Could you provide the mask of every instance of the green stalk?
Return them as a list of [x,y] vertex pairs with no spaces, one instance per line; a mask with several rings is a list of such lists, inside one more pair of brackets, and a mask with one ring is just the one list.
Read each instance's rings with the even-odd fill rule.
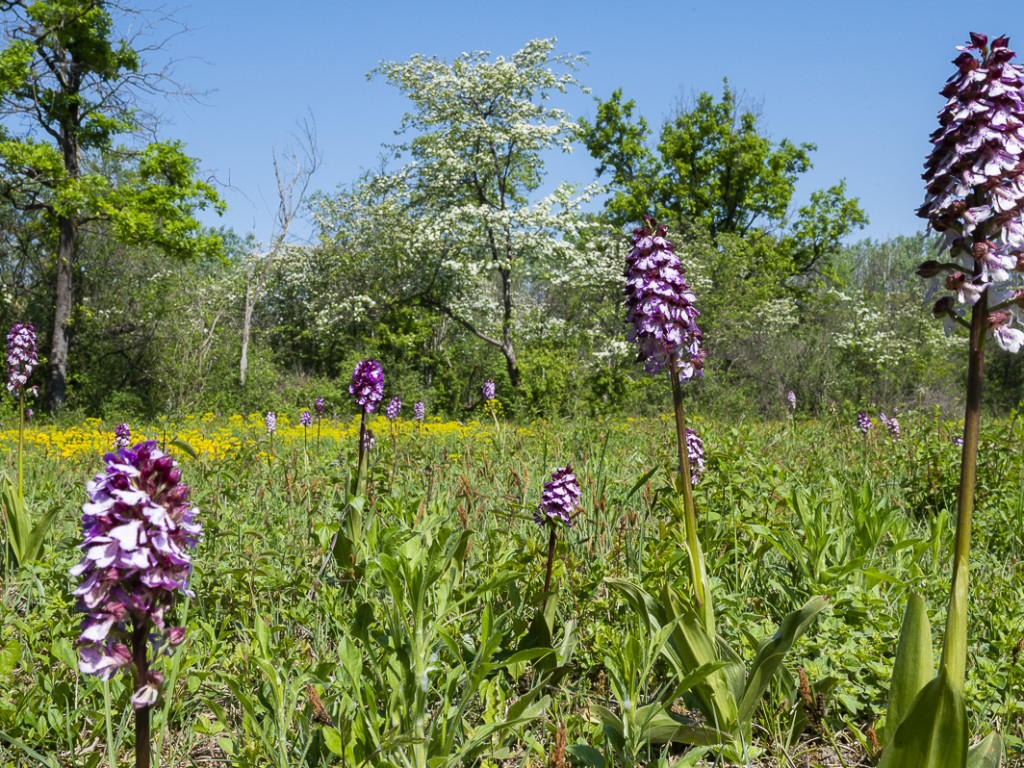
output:
[[958,511],[951,588],[941,666],[946,672],[951,685],[959,692],[963,692],[965,677],[967,649],[967,628],[969,556],[979,436],[985,329],[988,312],[988,291],[982,293],[972,310],[969,344],[968,380],[960,481],[958,493]]
[[114,740],[112,718],[112,705],[109,679],[104,679],[102,683],[105,707],[106,733],[107,748],[109,768],[118,768],[114,744]]
[[[150,718],[150,706],[145,706],[135,710],[135,768],[150,768],[151,747]],[[136,672],[136,690],[147,683],[148,673],[147,647],[148,621],[133,620],[132,644],[133,660]]]
[[23,444],[24,424],[25,420],[24,415],[24,386],[19,386],[19,414],[20,412],[19,427],[18,456],[18,495],[19,501],[23,508],[24,504],[23,487]]
[[695,601],[698,608],[704,608],[705,598],[700,565],[698,561],[702,556],[698,539],[695,508],[693,496],[690,464],[686,447],[686,433],[685,412],[683,407],[681,387],[678,376],[678,360],[674,353],[670,362],[670,379],[672,388],[680,467],[681,491],[683,496],[684,508],[685,533],[689,555],[691,580],[693,584]]

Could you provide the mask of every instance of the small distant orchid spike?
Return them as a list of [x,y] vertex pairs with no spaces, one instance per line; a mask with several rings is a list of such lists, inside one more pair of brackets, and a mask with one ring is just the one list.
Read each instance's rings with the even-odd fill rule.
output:
[[303,410],[300,414],[300,425],[304,427],[308,427],[312,425],[312,417],[311,413],[307,410]]
[[318,418],[323,418],[326,413],[326,403],[325,398],[321,397],[316,397],[314,404],[314,409]]
[[394,421],[399,417],[403,403],[399,397],[394,397],[387,405],[385,411],[386,418],[390,421]]
[[383,370],[381,364],[375,360],[363,360],[356,365],[352,377],[352,382],[349,388],[349,393],[355,397],[358,406],[366,413],[373,412],[383,399]]
[[121,422],[115,427],[114,438],[114,445],[118,448],[130,446],[131,441],[131,433],[129,425],[125,422]]
[[794,391],[790,390],[787,393],[786,398],[789,406],[791,410],[796,410],[796,397]]
[[275,412],[271,411],[268,411],[265,416],[265,429],[268,434],[272,435],[276,432],[277,424],[277,420]]
[[484,399],[490,401],[495,399],[496,393],[496,387],[493,380],[488,379],[482,386],[482,391]]
[[421,401],[417,401],[414,405],[414,416],[417,421],[423,421],[425,417],[425,404]]
[[29,377],[38,363],[38,357],[34,327],[31,322],[19,323],[13,325],[6,338],[6,355],[7,375],[6,388],[13,394],[17,395],[19,391],[27,382]]

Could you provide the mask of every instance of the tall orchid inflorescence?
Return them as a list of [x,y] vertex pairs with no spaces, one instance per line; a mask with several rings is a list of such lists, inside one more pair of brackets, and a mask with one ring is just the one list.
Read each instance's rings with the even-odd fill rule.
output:
[[791,410],[796,410],[796,397],[794,391],[790,390],[787,393],[786,397],[788,405]]
[[857,426],[862,435],[866,436],[873,427],[871,418],[864,411],[857,414]]
[[320,419],[324,417],[326,413],[326,402],[324,397],[316,397],[314,403],[314,409],[316,413],[317,418]]
[[121,422],[115,427],[114,436],[114,444],[115,448],[128,447],[131,442],[131,433],[129,425],[125,422]]
[[496,393],[496,386],[493,380],[488,379],[482,386],[482,393],[485,400],[490,401],[495,399]]
[[395,421],[400,415],[402,404],[401,398],[397,397],[390,400],[385,409],[386,418],[390,421]]
[[[1004,36],[989,42],[986,35],[971,33],[969,44],[958,47],[957,70],[940,93],[947,99],[939,114],[939,127],[931,136],[934,147],[925,164],[926,200],[917,213],[943,236],[942,245],[950,251],[950,262],[926,261],[916,270],[921,277],[936,278],[944,274],[948,294],[935,302],[934,315],[969,326],[967,386],[951,582],[939,672],[932,678],[931,635],[923,599],[910,596],[894,664],[882,764],[888,768],[962,768],[969,764],[998,764],[1002,748],[994,733],[981,742],[980,757],[970,751],[964,695],[968,653],[969,559],[977,468],[985,339],[990,333],[1002,348],[1016,353],[1024,343],[1024,331],[1011,326],[1015,318],[1019,324],[1024,292],[1020,288],[1024,262],[1024,79]],[[900,431],[895,417],[884,420],[895,442]],[[961,317],[957,303],[970,307],[970,322]]]
[[534,514],[534,521],[542,526],[550,521],[560,521],[567,526],[571,526],[574,509],[579,501],[581,493],[577,478],[570,465],[563,468],[555,469],[552,473],[552,479],[544,485],[541,502]]
[[[105,455],[106,468],[86,484],[90,502],[83,505],[83,558],[69,573],[84,580],[74,592],[85,612],[79,645],[80,671],[107,679],[120,669],[135,665],[136,687],[131,701],[137,709],[154,704],[163,676],[147,669],[146,646],[150,639],[176,646],[184,639],[184,628],[166,627],[165,616],[178,592],[191,596],[188,585],[191,568],[190,551],[202,537],[196,517],[198,510],[189,504],[189,487],[181,483],[181,473],[172,457],[159,450],[155,441],[149,441]],[[133,627],[130,636],[125,626],[130,618]]]
[[678,377],[683,380],[703,375],[703,351],[700,347],[703,335],[695,323],[700,312],[694,307],[695,296],[683,278],[684,271],[671,243],[665,238],[666,228],[655,224],[652,218],[644,217],[647,226],[635,229],[633,235],[633,248],[627,258],[625,297],[626,319],[632,326],[627,338],[639,345],[638,359],[644,361],[646,370],[653,373],[678,365]]
[[423,421],[425,417],[425,404],[421,401],[417,401],[414,405],[414,416],[417,421]]
[[383,396],[383,370],[381,364],[375,360],[363,360],[356,365],[352,377],[352,381],[349,387],[349,391],[356,399],[357,404],[363,412],[373,412],[382,400]]
[[979,327],[993,336],[1000,347],[1016,353],[1024,343],[1024,331],[1013,326],[1014,319],[1021,325],[1024,296],[1019,273],[1024,272],[1024,78],[1005,37],[997,38],[989,45],[987,36],[971,32],[969,45],[958,46],[957,70],[940,93],[948,100],[939,113],[940,127],[932,134],[933,150],[925,163],[926,200],[917,212],[933,230],[944,234],[943,246],[950,250],[951,262],[926,261],[917,269],[921,277],[937,278],[945,273],[945,287],[951,293],[936,301],[934,314],[962,322],[956,305],[981,305]]
[[277,424],[277,420],[275,412],[271,411],[268,411],[265,416],[264,423],[265,421],[265,427],[267,434],[272,435],[276,432]]
[[577,478],[570,465],[556,469],[552,471],[552,479],[544,485],[540,503],[534,513],[534,521],[541,526],[547,525],[549,529],[549,541],[545,581],[543,591],[547,594],[550,590],[551,578],[555,553],[558,523],[561,523],[568,527],[572,525],[574,513],[580,499],[581,493]]
[[312,425],[312,417],[311,413],[307,410],[303,410],[300,414],[300,425],[307,428]]
[[33,370],[38,364],[38,355],[36,345],[36,335],[31,321],[23,323],[15,323],[6,337],[6,355],[7,375],[6,388],[13,394],[17,395],[22,392]]

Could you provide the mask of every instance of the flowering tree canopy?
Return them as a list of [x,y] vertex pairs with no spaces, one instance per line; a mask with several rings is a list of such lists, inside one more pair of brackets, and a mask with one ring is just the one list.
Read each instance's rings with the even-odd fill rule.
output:
[[579,58],[554,54],[554,40],[534,40],[507,59],[482,52],[464,53],[452,63],[418,54],[406,62],[383,62],[371,75],[380,75],[408,96],[415,109],[404,117],[400,132],[413,134],[411,141],[390,148],[409,163],[397,171],[370,175],[353,193],[319,201],[317,215],[325,238],[345,249],[361,250],[363,259],[386,267],[388,287],[447,317],[504,354],[512,385],[520,386],[521,378],[514,340],[525,280],[541,278],[568,262],[573,240],[584,226],[579,206],[583,199],[564,183],[543,199],[533,199],[543,180],[543,153],[550,150],[570,151],[576,127],[565,112],[550,105],[551,96],[578,85],[572,73]]

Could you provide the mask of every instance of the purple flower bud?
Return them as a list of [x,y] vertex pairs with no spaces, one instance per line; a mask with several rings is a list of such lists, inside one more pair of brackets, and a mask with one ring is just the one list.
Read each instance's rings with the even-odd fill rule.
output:
[[115,427],[114,438],[114,444],[115,448],[126,447],[131,443],[131,434],[129,424],[122,422]]
[[387,405],[385,411],[386,418],[390,421],[396,420],[400,414],[402,405],[402,400],[398,397],[394,397]]
[[579,501],[581,493],[576,476],[572,471],[571,464],[563,468],[553,470],[552,475],[552,480],[544,484],[542,495],[542,500],[534,514],[534,520],[538,525],[543,525],[549,521],[561,521],[567,526],[571,526],[573,513]]
[[703,442],[696,431],[688,427],[686,429],[686,447],[690,466],[691,480],[691,484],[695,486],[699,481],[705,469],[704,448]]
[[958,435],[952,437],[952,444],[957,447],[962,447],[964,442],[963,436]]
[[495,383],[489,379],[483,384],[482,389],[483,397],[489,401],[495,399],[496,393]]
[[705,352],[700,347],[703,336],[695,322],[700,313],[694,306],[695,296],[682,277],[684,271],[671,243],[665,239],[666,227],[654,225],[653,219],[645,216],[648,226],[634,230],[633,238],[634,246],[627,259],[625,296],[626,321],[632,325],[628,338],[639,345],[638,359],[646,362],[645,369],[654,374],[670,366],[672,359],[678,360],[680,380],[684,380],[703,375]]
[[366,412],[373,412],[383,397],[383,372],[381,364],[375,360],[365,360],[358,363],[354,370],[349,392],[355,396],[358,406]]
[[[108,679],[117,671],[131,666],[132,655],[124,641],[130,636],[124,624],[129,617],[134,626],[155,630],[152,639],[178,645],[183,638],[183,629],[166,627],[165,616],[177,592],[192,596],[188,584],[192,566],[189,553],[203,536],[197,519],[198,509],[188,504],[188,487],[180,484],[180,473],[174,460],[160,451],[155,441],[148,441],[105,455],[106,468],[86,484],[89,500],[82,508],[84,543],[79,547],[85,556],[69,573],[83,580],[73,593],[79,598],[79,608],[85,613],[78,642],[81,672]],[[146,706],[154,702],[163,677],[153,671],[132,697],[135,707]]]
[[272,435],[276,431],[277,423],[276,414],[272,411],[268,411],[265,417],[265,424],[266,432]]
[[309,427],[312,423],[312,416],[308,410],[303,410],[300,414],[300,425],[304,427]]
[[421,401],[417,401],[414,406],[414,413],[416,421],[423,421],[425,417],[425,404]]
[[28,378],[38,363],[38,357],[36,345],[36,335],[31,321],[24,323],[16,323],[11,329],[6,338],[7,390],[13,394],[17,394],[20,388],[27,383]]
[[322,418],[326,413],[326,403],[325,398],[321,397],[316,397],[314,404],[314,408],[318,418]]
[[945,269],[937,260],[927,260],[920,265],[915,271],[918,276],[924,278],[930,278],[935,277],[941,273]]

